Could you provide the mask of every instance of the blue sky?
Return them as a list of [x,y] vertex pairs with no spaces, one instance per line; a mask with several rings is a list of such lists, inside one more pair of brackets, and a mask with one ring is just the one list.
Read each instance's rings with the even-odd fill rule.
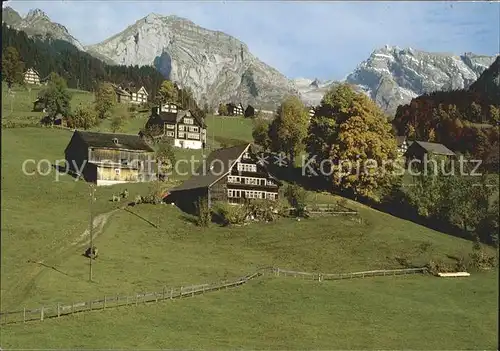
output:
[[29,9],[40,8],[54,21],[62,24],[84,45],[97,43],[121,31],[134,22],[152,12],[164,15],[174,14],[186,18],[207,29],[219,30],[231,35],[246,43],[253,54],[291,78],[302,77],[325,79],[342,79],[374,50],[387,44],[429,51],[456,53],[473,52],[478,54],[493,55],[500,53],[500,4],[491,1],[471,2],[383,2],[375,1],[351,2],[219,1],[89,1],[76,0],[68,1],[39,1],[13,0],[6,3],[24,16]]

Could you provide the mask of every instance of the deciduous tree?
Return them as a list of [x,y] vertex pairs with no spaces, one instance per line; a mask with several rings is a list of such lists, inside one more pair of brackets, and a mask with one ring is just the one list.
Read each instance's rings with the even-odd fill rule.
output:
[[271,144],[271,142],[269,138],[269,123],[263,119],[256,119],[254,125],[253,129],[252,134],[255,144],[261,146],[264,150],[268,150]]
[[14,47],[8,46],[2,55],[2,76],[4,81],[6,81],[8,88],[11,89],[14,84],[23,84],[23,77],[24,63],[22,62],[18,52]]
[[178,91],[176,87],[173,83],[172,81],[166,80],[161,84],[161,86],[159,89],[157,99],[158,99],[158,103],[177,103],[178,101]]
[[109,117],[110,113],[112,109],[115,105],[117,101],[117,98],[115,90],[112,84],[107,82],[104,82],[99,85],[96,91],[95,96],[95,109],[97,113],[99,118],[103,119]]
[[304,149],[304,141],[307,135],[307,131],[309,123],[309,117],[308,112],[305,106],[299,98],[294,95],[285,99],[277,110],[273,121],[269,130],[269,136],[272,142],[271,147],[273,151],[285,153],[290,159],[290,166],[294,165],[296,156]]
[[46,110],[50,119],[54,121],[57,115],[60,114],[65,118],[69,116],[71,112],[70,107],[71,95],[67,88],[66,81],[56,73],[54,72],[50,74],[48,83],[47,87],[40,92],[39,97],[41,99],[45,102]]
[[334,186],[355,196],[359,195],[378,201],[382,195],[382,190],[388,188],[399,177],[395,172],[397,153],[397,145],[386,116],[378,106],[364,94],[355,92],[348,84],[342,84],[333,88],[326,93],[311,123],[309,131],[307,150],[311,157],[315,157],[316,169],[331,179]]
[[90,106],[86,105],[84,106],[80,104],[72,114],[68,117],[67,122],[68,127],[73,128],[87,130],[98,124],[98,119],[94,109]]

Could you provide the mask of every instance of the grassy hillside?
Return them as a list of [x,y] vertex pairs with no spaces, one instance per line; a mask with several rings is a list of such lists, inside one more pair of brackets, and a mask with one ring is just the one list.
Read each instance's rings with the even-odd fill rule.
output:
[[[350,201],[349,205],[359,211],[363,223],[344,217],[326,217],[299,221],[283,219],[275,223],[261,223],[243,227],[222,228],[215,225],[205,229],[194,226],[192,218],[170,205],[143,205],[132,208],[134,214],[121,210],[112,214],[95,240],[101,254],[94,264],[94,283],[88,283],[88,260],[82,255],[89,236],[82,236],[89,221],[88,185],[63,174],[58,181],[50,164],[64,158],[64,150],[71,136],[71,131],[46,128],[11,128],[2,130],[2,247],[1,296],[2,310],[38,307],[43,304],[70,303],[106,295],[158,290],[164,287],[203,283],[244,275],[260,267],[272,265],[290,269],[331,273],[383,268],[399,268],[403,259],[420,266],[432,259],[453,262],[452,257],[466,256],[472,250],[470,243],[391,216]],[[429,277],[379,278],[351,281],[317,283],[291,280],[259,280],[238,289],[169,303],[88,314],[31,324],[3,326],[0,344],[5,348],[90,348],[202,348],[415,348],[419,349],[468,348],[491,348],[496,344],[497,276],[493,273],[475,274],[460,281]],[[209,133],[219,143],[251,140],[251,121],[235,118],[208,117]],[[97,188],[94,215],[106,213],[119,207],[109,199],[126,187],[132,196],[149,193],[151,184],[143,183]],[[47,176],[23,174],[22,167],[26,159],[48,160],[39,170],[51,172]],[[177,150],[177,158],[201,157],[201,151]],[[323,203],[335,201],[336,197],[324,193],[310,199]],[[140,126],[140,117],[127,127],[129,132]],[[28,164],[26,171],[34,171],[35,165]],[[157,230],[143,219],[159,225]],[[84,93],[80,97],[92,98]]]
[[496,277],[491,273],[472,276],[463,280],[451,280],[417,276],[328,282],[301,281],[290,278],[259,280],[233,290],[222,291],[179,301],[93,312],[64,318],[7,327],[2,331],[2,346],[6,348],[37,348],[161,349],[357,349],[497,349],[497,300]]

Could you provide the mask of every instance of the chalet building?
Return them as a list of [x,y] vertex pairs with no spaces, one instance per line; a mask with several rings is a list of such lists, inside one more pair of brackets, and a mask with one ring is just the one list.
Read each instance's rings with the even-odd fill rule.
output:
[[75,130],[71,139],[65,150],[65,158],[70,170],[74,173],[82,176],[85,180],[96,184],[97,186],[131,182],[146,182],[156,180],[156,167],[154,150],[145,143],[140,137],[136,135],[112,133],[102,133],[82,131]]
[[24,79],[25,83],[29,84],[40,85],[40,77],[37,71],[32,68],[30,68],[25,72],[24,77]]
[[412,160],[417,159],[423,162],[425,155],[428,161],[429,160],[434,157],[440,157],[451,158],[456,157],[455,153],[442,144],[429,142],[417,141],[413,141],[408,147],[404,155],[406,157],[406,161],[409,162]]
[[132,87],[124,89],[130,94],[130,103],[137,104],[142,104],[147,102],[149,94],[148,93],[144,87],[145,86],[142,86],[139,88]]
[[245,110],[244,115],[244,116],[248,118],[252,118],[255,117],[256,112],[254,107],[250,105],[249,104]]
[[395,137],[397,144],[397,150],[399,155],[404,155],[406,152],[408,148],[408,144],[406,136],[397,136]]
[[117,102],[120,103],[130,103],[131,101],[131,95],[129,92],[118,86],[115,86],[115,91],[117,98]]
[[265,199],[274,200],[278,199],[278,193],[281,183],[277,179],[270,175],[265,166],[260,164],[256,156],[252,151],[250,143],[213,151],[200,166],[194,175],[179,186],[171,190],[166,201],[175,203],[186,212],[192,212],[199,199],[203,197],[207,199],[209,207],[218,201],[228,202],[232,204],[242,204],[247,199]]
[[316,112],[314,107],[309,107],[308,111],[309,119],[310,121],[313,118]]
[[201,117],[196,114],[192,114],[190,110],[183,110],[177,104],[171,103],[166,103],[159,106],[153,107],[151,115],[146,124],[146,129],[155,127],[160,131],[160,135],[172,139],[174,146],[189,149],[200,149],[205,148],[207,135],[206,125]]
[[231,103],[226,104],[226,105],[228,113],[228,116],[243,116],[245,111],[245,110],[242,104],[241,103],[237,104]]

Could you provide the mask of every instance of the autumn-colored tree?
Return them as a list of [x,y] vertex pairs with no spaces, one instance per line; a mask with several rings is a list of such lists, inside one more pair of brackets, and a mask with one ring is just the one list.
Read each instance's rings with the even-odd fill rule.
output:
[[430,128],[428,134],[428,141],[431,142],[435,142],[436,140],[436,134],[434,129],[432,128]]
[[103,119],[109,117],[110,113],[112,109],[115,105],[117,101],[117,98],[115,90],[112,84],[107,82],[104,82],[99,85],[96,91],[95,96],[95,109],[97,113],[99,118]]
[[84,106],[80,104],[72,114],[67,119],[67,126],[71,128],[87,130],[98,124],[98,119],[95,110],[91,106],[87,105]]
[[166,140],[162,139],[158,144],[157,149],[155,154],[158,167],[158,172],[161,174],[165,174],[171,170],[172,170],[176,161],[175,153],[173,149],[172,143],[170,140]]
[[44,101],[46,108],[47,113],[50,120],[53,122],[58,114],[65,118],[69,116],[71,112],[70,108],[71,96],[70,92],[68,91],[66,81],[56,73],[52,72],[49,77],[48,83],[47,87],[40,92],[39,98]]
[[271,142],[269,138],[269,123],[263,119],[256,119],[254,123],[252,134],[255,144],[261,146],[264,150],[268,150],[271,144]]
[[172,81],[166,80],[162,83],[162,84],[158,92],[157,101],[159,103],[177,103],[178,101],[178,91],[176,87]]
[[294,166],[296,155],[302,151],[304,147],[304,141],[307,135],[307,131],[309,123],[309,116],[306,107],[298,97],[293,96],[285,99],[278,108],[274,119],[269,129],[269,136],[272,142],[271,145],[272,150],[276,152],[282,152],[290,158],[289,166]]
[[220,103],[218,106],[218,114],[221,116],[226,116],[228,115],[228,111],[227,106],[226,104]]
[[14,47],[8,46],[2,55],[2,76],[3,80],[7,83],[8,88],[11,89],[14,84],[23,84],[23,77],[24,63],[22,62],[18,52]]
[[[312,158],[316,155],[315,164],[318,171],[328,175],[335,186],[356,196],[358,195],[377,200],[383,195],[381,190],[386,188],[398,177],[394,171],[397,155],[397,145],[386,117],[381,109],[364,94],[355,92],[348,84],[342,84],[333,88],[326,93],[316,114],[311,124],[307,150]],[[330,116],[324,116],[321,111],[329,111]]]

